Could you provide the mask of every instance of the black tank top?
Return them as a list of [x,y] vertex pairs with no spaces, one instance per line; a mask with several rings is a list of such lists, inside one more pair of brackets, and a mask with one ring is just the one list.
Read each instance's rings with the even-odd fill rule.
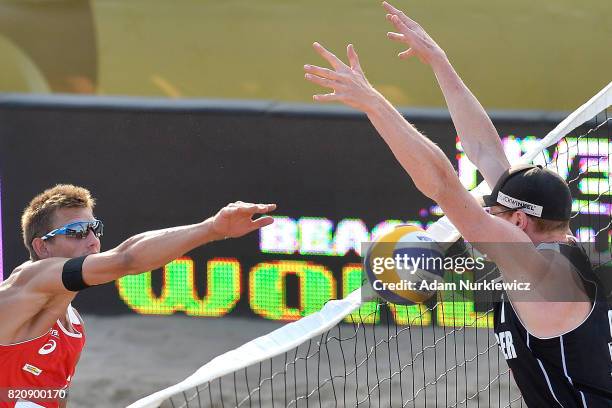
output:
[[599,280],[593,272],[588,257],[581,248],[574,244],[553,244],[575,267],[592,299],[594,299],[590,314],[578,327],[562,335],[550,338],[537,338],[530,334],[522,324],[506,295],[502,298],[502,302],[496,305],[494,313],[494,330],[500,349],[529,408],[550,407],[612,408],[612,310],[605,297]]

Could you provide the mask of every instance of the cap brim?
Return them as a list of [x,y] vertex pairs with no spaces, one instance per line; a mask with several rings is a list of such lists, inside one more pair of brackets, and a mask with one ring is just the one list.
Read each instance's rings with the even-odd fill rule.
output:
[[479,201],[482,207],[491,207],[495,205],[497,205],[497,203],[493,196],[494,195],[483,195]]

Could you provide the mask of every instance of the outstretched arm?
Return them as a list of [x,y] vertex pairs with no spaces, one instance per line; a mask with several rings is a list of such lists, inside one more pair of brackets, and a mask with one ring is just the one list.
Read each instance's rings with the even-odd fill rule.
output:
[[[252,204],[239,202],[228,204],[214,216],[200,223],[196,224],[145,232],[131,237],[115,248],[101,253],[89,255],[83,263],[83,280],[88,285],[97,285],[113,281],[123,276],[137,274],[158,268],[192,250],[209,242],[221,239],[239,237],[272,223],[273,218],[266,216],[253,220],[253,216],[270,212],[277,207],[273,204]],[[22,273],[32,289],[38,292],[49,293],[68,293],[62,282],[62,269],[67,259],[61,258],[51,258],[32,263],[25,267]]]
[[392,40],[408,45],[408,49],[399,53],[398,56],[403,59],[416,56],[424,63],[430,65],[433,70],[444,96],[457,132],[467,156],[477,167],[491,188],[493,187],[503,172],[510,167],[502,147],[499,136],[489,117],[482,106],[463,82],[452,66],[445,53],[420,25],[387,2],[383,2],[383,6],[388,13],[387,18],[398,32],[390,32],[386,35]]

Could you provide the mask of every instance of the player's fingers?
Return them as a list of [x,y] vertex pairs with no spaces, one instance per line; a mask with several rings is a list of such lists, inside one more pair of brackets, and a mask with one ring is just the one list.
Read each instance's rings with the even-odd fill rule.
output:
[[257,208],[258,207],[254,204],[242,204],[244,205],[234,207],[234,211],[241,214],[253,214],[256,212]]
[[337,70],[347,66],[342,62],[342,61],[320,44],[316,41],[313,45],[314,49],[326,60],[328,61],[333,68]]
[[239,200],[228,204],[226,207],[230,209],[238,209],[243,207],[246,206],[253,205],[250,203],[246,203],[242,201]]
[[325,78],[310,74],[306,73],[308,74],[305,74],[305,79],[315,84],[319,85],[323,87],[335,89],[338,85],[338,82]]
[[264,216],[257,219],[252,222],[251,225],[254,229],[258,229],[264,227],[273,223],[274,219],[273,218],[268,216]]
[[387,13],[386,18],[396,29],[400,30],[404,25],[401,21],[397,16],[396,14],[388,14]]
[[256,213],[260,214],[264,214],[272,211],[276,209],[276,204],[257,204],[256,207]]
[[401,59],[406,59],[417,54],[416,53],[412,48],[409,49],[399,53],[398,56]]
[[412,28],[404,23],[397,15],[391,15],[390,20],[396,29],[402,33],[406,33],[408,31],[412,30]]
[[383,6],[387,11],[390,14],[395,15],[406,25],[411,28],[415,28],[419,26],[416,22],[409,17],[402,11],[396,8],[387,2],[385,2],[387,1],[383,2]]
[[411,36],[415,34],[420,29],[417,23],[411,24],[406,24],[399,16],[394,14],[393,15],[387,14],[387,18],[393,25],[397,30],[404,34],[407,34]]
[[235,210],[243,214],[260,214],[267,213],[276,209],[276,204],[259,204],[247,203],[243,203],[239,206],[235,206]]
[[383,0],[382,5],[388,13],[395,14],[397,14],[401,12],[402,11],[396,8],[388,2]]
[[406,43],[407,41],[406,36],[403,35],[403,34],[392,32],[388,32],[386,37],[394,41],[396,41],[402,43]]
[[363,71],[361,67],[358,55],[352,43],[347,46],[347,54],[350,64],[351,68],[363,74]]
[[[401,32],[399,34],[403,35],[403,40],[402,42],[406,43],[423,42],[423,36],[413,29],[407,26],[398,20],[397,16],[392,16],[392,18],[398,31]],[[397,34],[399,33],[394,33]]]
[[337,94],[333,93],[328,93],[330,94],[324,94],[314,95],[312,99],[318,102],[328,102],[337,101],[339,98]]
[[309,65],[304,65],[304,69],[306,73],[317,75],[317,76],[333,80],[338,80],[340,77],[340,75],[334,71],[329,69],[317,66]]
[[412,30],[415,30],[421,28],[420,25],[402,12],[396,15],[398,16],[402,23]]
[[396,31],[398,31],[403,34],[410,31],[410,28],[405,25],[399,18],[397,15],[387,15],[388,20],[391,22],[394,27]]

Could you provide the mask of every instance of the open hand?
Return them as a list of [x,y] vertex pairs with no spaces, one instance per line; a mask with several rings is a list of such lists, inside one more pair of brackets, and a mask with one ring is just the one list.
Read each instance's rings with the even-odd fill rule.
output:
[[447,58],[444,52],[439,46],[419,24],[405,15],[405,13],[390,4],[384,0],[383,6],[387,12],[386,18],[394,27],[399,32],[388,32],[387,37],[392,40],[408,45],[408,49],[401,52],[397,55],[402,59],[406,59],[412,56],[416,56],[424,63],[431,65]]
[[218,212],[212,219],[212,228],[215,234],[222,238],[239,237],[247,234],[255,230],[273,223],[273,218],[268,216],[263,216],[254,220],[251,218],[256,214],[266,214],[276,209],[276,204],[259,204],[245,203],[240,201],[229,204]]
[[347,45],[347,53],[350,66],[347,65],[316,41],[313,45],[315,51],[320,54],[332,67],[334,70],[317,66],[309,65],[304,66],[306,80],[321,86],[332,89],[332,93],[314,95],[313,99],[318,102],[325,102],[338,101],[352,107],[366,112],[369,103],[377,93],[367,80],[360,64],[358,56],[352,44]]

